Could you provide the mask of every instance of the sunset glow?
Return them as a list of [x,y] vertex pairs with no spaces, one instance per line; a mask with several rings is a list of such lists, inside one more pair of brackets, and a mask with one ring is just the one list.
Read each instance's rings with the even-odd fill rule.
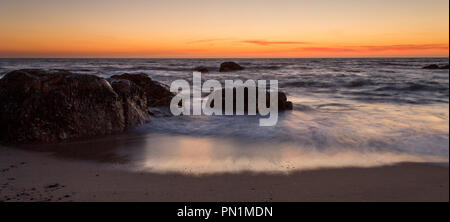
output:
[[42,0],[37,5],[35,0],[1,0],[0,5],[0,25],[2,32],[0,36],[0,57],[195,57],[448,57],[449,49],[449,0],[407,0],[389,1],[385,0],[361,1],[354,0],[332,1],[319,0],[315,1],[302,0],[292,1],[184,1],[180,0],[156,1],[134,0],[125,1],[111,0],[72,1]]

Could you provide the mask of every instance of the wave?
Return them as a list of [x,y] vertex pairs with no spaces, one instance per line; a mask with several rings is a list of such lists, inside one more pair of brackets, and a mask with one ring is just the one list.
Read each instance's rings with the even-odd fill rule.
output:
[[437,92],[448,91],[449,89],[448,84],[447,86],[440,84],[436,83],[436,85],[430,84],[418,83],[412,82],[408,82],[410,83],[402,84],[395,84],[387,86],[385,86],[375,89],[375,91],[428,91]]
[[131,73],[146,73],[154,79],[168,84],[177,79],[184,79],[191,82],[192,74],[196,67],[203,67],[209,70],[209,74],[204,74],[205,79],[216,79],[222,82],[227,79],[277,79],[280,87],[287,93],[301,93],[308,92],[312,96],[355,99],[363,99],[367,97],[375,102],[389,100],[398,101],[398,97],[407,97],[411,100],[424,101],[441,101],[448,102],[449,89],[448,85],[449,79],[448,70],[424,70],[420,68],[427,64],[448,64],[448,58],[369,59],[232,59],[246,68],[241,72],[218,73],[219,65],[225,59],[0,59],[0,76],[11,70],[23,68],[64,69],[84,74],[92,74],[107,77],[114,74]]
[[376,64],[384,66],[405,66],[409,67],[413,65],[409,63],[402,63],[386,62],[379,62]]
[[312,81],[294,81],[292,82],[282,83],[281,86],[284,87],[306,87],[323,88],[327,88],[336,86],[337,85],[328,82]]
[[325,104],[321,104],[316,106],[318,110],[325,111],[345,111],[356,110],[352,106],[348,104],[336,103],[329,103]]

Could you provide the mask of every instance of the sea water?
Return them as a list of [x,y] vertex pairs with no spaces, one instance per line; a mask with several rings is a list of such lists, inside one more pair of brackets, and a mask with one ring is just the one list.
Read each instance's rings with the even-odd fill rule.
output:
[[[79,157],[101,156],[106,160],[119,161],[132,169],[154,172],[176,172],[192,174],[250,171],[261,172],[289,172],[295,170],[351,166],[368,167],[405,162],[449,162],[449,70],[426,70],[421,67],[431,64],[448,64],[448,58],[391,58],[329,59],[0,59],[0,76],[11,70],[25,68],[66,69],[81,74],[92,74],[104,77],[125,73],[146,73],[153,79],[168,85],[174,80],[185,79],[192,84],[192,72],[196,66],[206,67],[210,72],[201,74],[203,81],[210,79],[223,80],[272,79],[278,80],[280,90],[285,92],[294,105],[293,111],[280,112],[277,124],[271,127],[259,127],[258,116],[190,116],[152,117],[151,122],[121,135],[61,145],[58,149],[72,150]],[[217,68],[223,61],[235,61],[246,68],[241,71],[220,73]]]

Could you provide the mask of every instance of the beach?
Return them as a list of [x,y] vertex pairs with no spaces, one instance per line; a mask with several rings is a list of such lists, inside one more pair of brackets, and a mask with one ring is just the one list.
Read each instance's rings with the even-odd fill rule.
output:
[[[430,64],[448,64],[448,58],[369,58],[365,59],[239,59],[233,60],[245,69],[228,72],[218,70],[226,60],[218,59],[0,59],[3,87],[3,140],[0,146],[0,200],[5,201],[448,201],[449,112],[448,103],[448,69],[423,69]],[[290,110],[280,110],[275,126],[260,126],[259,119],[268,117],[261,115],[171,115],[168,110],[171,95],[166,86],[177,80],[186,80],[189,85],[198,66],[210,71],[202,74],[202,80],[216,80],[223,84],[226,80],[276,79],[290,106]],[[207,95],[194,86],[191,90],[202,97],[192,99],[193,106],[207,101]],[[12,71],[23,67],[33,68],[37,70]],[[21,91],[15,86],[23,86]]]
[[115,164],[93,161],[86,161],[57,157],[45,152],[34,152],[11,148],[1,147],[0,152],[0,201],[134,201],[184,201],[188,202],[205,201],[449,201],[449,174],[448,163],[442,164],[414,163],[401,163],[389,166],[372,167],[368,168],[356,167],[294,171],[288,174],[279,174],[242,172],[204,175],[192,175],[177,173],[165,173],[133,172],[122,169],[119,164]]
[[[293,209],[274,210],[274,216],[291,216],[304,219],[302,202],[445,202],[449,202],[450,93],[449,84],[449,0],[371,0],[221,1],[139,0],[119,1],[62,1],[0,0],[1,43],[0,48],[0,202],[175,202],[176,208],[156,204],[159,208],[147,207],[138,209],[152,218],[156,216],[182,218],[193,216],[206,219],[220,219],[218,209],[188,206],[193,202],[225,202],[236,207],[222,207],[222,215],[227,212],[233,216],[272,216],[273,202],[291,202]],[[369,205],[370,213],[361,212],[361,207],[342,206],[343,211],[332,204],[333,211],[322,208],[314,217],[342,215],[349,218],[348,210],[365,215],[384,215],[392,212],[417,219],[416,213],[438,216],[425,210],[441,211],[439,207],[406,206],[404,211],[391,204],[392,211],[377,209]],[[116,213],[114,207],[108,207],[107,214]],[[270,211],[270,215],[260,215],[259,210]],[[264,201],[269,203],[245,208]],[[126,212],[120,205],[117,212]],[[86,211],[78,209],[67,214]]]

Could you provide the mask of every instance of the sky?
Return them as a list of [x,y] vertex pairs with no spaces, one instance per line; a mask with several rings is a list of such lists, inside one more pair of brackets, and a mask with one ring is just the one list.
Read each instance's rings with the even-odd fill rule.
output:
[[236,57],[242,58],[251,57],[449,57],[449,0],[443,0],[192,0],[14,0],[0,0],[0,57],[6,58],[19,57],[63,57],[67,58],[90,57],[190,58],[209,57],[223,58]]

